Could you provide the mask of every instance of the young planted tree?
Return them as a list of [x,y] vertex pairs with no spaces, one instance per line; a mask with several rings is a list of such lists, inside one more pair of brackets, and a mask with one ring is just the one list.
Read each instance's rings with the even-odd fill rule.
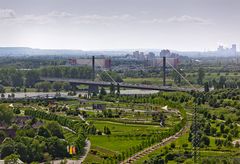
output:
[[204,84],[203,83],[204,78],[205,74],[205,73],[203,68],[199,68],[198,73],[197,83],[200,85]]

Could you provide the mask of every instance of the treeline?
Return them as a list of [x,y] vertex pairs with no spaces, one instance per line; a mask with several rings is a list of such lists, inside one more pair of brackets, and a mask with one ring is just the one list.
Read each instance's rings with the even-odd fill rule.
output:
[[58,66],[52,66],[50,67],[46,67],[42,68],[39,70],[40,76],[47,77],[65,78],[69,78],[86,79],[91,79],[92,75],[92,70],[91,68],[86,66],[84,67],[76,67]]
[[[31,88],[35,87],[36,83],[40,82],[40,77],[62,78],[85,79],[88,80],[92,78],[92,69],[89,67],[77,67],[57,66],[48,66],[50,67],[45,67],[37,69],[30,70],[18,69],[10,68],[0,69],[0,84],[5,85],[3,86],[20,87],[24,87]],[[109,75],[117,82],[121,82],[123,81],[119,75],[117,73],[109,71],[108,73],[104,72],[100,73],[100,76],[101,80],[106,81],[112,81],[112,80],[109,76]]]
[[133,95],[135,96],[129,95],[113,95],[115,96],[108,94],[109,95],[104,95],[102,99],[106,101],[115,102],[117,99],[119,102],[128,103],[138,103],[143,104],[147,103],[152,104],[156,104],[165,106],[167,105],[172,108],[177,108],[182,105],[180,104],[186,102],[187,102],[192,98],[190,94],[184,93],[176,93],[176,92],[172,94],[168,93],[169,94],[164,94],[160,92],[156,94],[146,95]]
[[91,77],[91,69],[88,67],[71,67],[58,66],[54,67],[46,67],[38,69],[32,70],[19,70],[11,68],[9,69],[0,69],[0,76],[1,84],[5,86],[20,87],[24,87],[22,86],[29,87],[34,87],[35,83],[39,81],[41,76],[46,77],[66,78],[73,78],[86,79],[90,79]]
[[66,58],[59,56],[50,56],[44,55],[46,56],[30,56],[24,57],[26,56],[16,57],[12,56],[8,57],[4,56],[0,57],[0,68],[4,68],[8,67],[29,69],[38,68],[44,66],[48,66],[52,65],[54,66],[61,65],[65,65],[67,61],[66,62]]
[[217,80],[213,79],[213,80],[208,82],[208,83],[210,87],[214,87],[214,89],[218,89],[231,88],[233,89],[240,88],[240,83],[239,79],[227,79],[226,77],[222,76],[220,76],[219,80]]
[[220,90],[214,90],[210,92],[201,93],[199,92],[194,92],[190,93],[196,98],[196,103],[199,105],[208,103],[209,106],[214,108],[223,107],[228,107],[226,106],[237,108],[235,109],[240,109],[240,101],[239,103],[240,98],[239,93],[240,95],[240,89],[222,89]]

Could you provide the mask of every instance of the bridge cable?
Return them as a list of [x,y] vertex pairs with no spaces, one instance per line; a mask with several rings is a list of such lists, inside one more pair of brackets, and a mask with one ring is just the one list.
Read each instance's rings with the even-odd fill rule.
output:
[[[192,154],[194,162],[195,163],[199,163],[200,153],[200,143],[199,128],[198,124],[199,124],[198,114],[197,110],[196,99],[195,101],[193,117],[193,121],[192,126],[193,126],[193,130],[192,134],[193,133],[192,141],[193,147]],[[166,62],[181,76],[194,90],[198,90],[182,75],[181,74],[176,68],[175,68],[166,60]]]
[[166,60],[167,64],[169,64],[172,68],[173,69],[187,82],[194,90],[196,90],[198,89],[194,87],[182,74],[173,66]]
[[[112,78],[110,74],[99,65],[96,64],[98,63],[95,63],[96,65],[100,67],[102,71],[106,73],[115,84],[117,84],[117,82]],[[100,78],[103,80],[101,76],[100,74]]]

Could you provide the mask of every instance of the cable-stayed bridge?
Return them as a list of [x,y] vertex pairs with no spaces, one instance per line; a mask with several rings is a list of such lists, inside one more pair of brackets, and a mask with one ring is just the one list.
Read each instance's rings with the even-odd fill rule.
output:
[[166,91],[170,92],[175,91],[180,91],[187,92],[192,90],[194,89],[188,88],[179,87],[167,86],[147,85],[141,84],[137,84],[119,83],[112,82],[94,81],[87,80],[75,79],[55,78],[41,77],[40,80],[52,82],[67,82],[71,84],[75,84],[79,85],[80,84],[92,86],[111,87],[109,86],[113,85],[116,87],[124,88],[135,89],[152,90]]
[[[89,87],[89,92],[98,92],[98,87],[109,87],[113,85],[115,87],[125,88],[134,89],[151,90],[166,91],[170,92],[177,91],[188,92],[193,90],[198,91],[202,91],[202,89],[198,89],[196,88],[182,75],[166,60],[166,57],[163,57],[163,84],[162,86],[154,85],[135,84],[123,83],[119,83],[115,81],[114,80],[109,74],[107,71],[103,70],[110,78],[112,82],[99,81],[95,81],[96,72],[95,71],[95,58],[93,55],[92,60],[92,80],[75,79],[67,78],[59,78],[45,77],[41,77],[40,80],[52,82],[67,82],[74,85],[80,85],[78,84],[88,85]],[[174,71],[175,71],[188,83],[189,87],[188,87],[166,86],[166,64],[170,65]]]

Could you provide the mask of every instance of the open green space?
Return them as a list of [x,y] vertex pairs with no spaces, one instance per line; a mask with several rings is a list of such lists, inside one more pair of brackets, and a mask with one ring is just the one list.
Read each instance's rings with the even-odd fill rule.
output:
[[[156,77],[157,78],[151,77],[153,78],[126,78],[122,80],[126,83],[137,84],[146,84],[159,85],[163,84],[163,82],[162,78],[158,77],[160,78]],[[172,83],[174,81],[171,79],[166,79],[167,84],[168,83]]]

